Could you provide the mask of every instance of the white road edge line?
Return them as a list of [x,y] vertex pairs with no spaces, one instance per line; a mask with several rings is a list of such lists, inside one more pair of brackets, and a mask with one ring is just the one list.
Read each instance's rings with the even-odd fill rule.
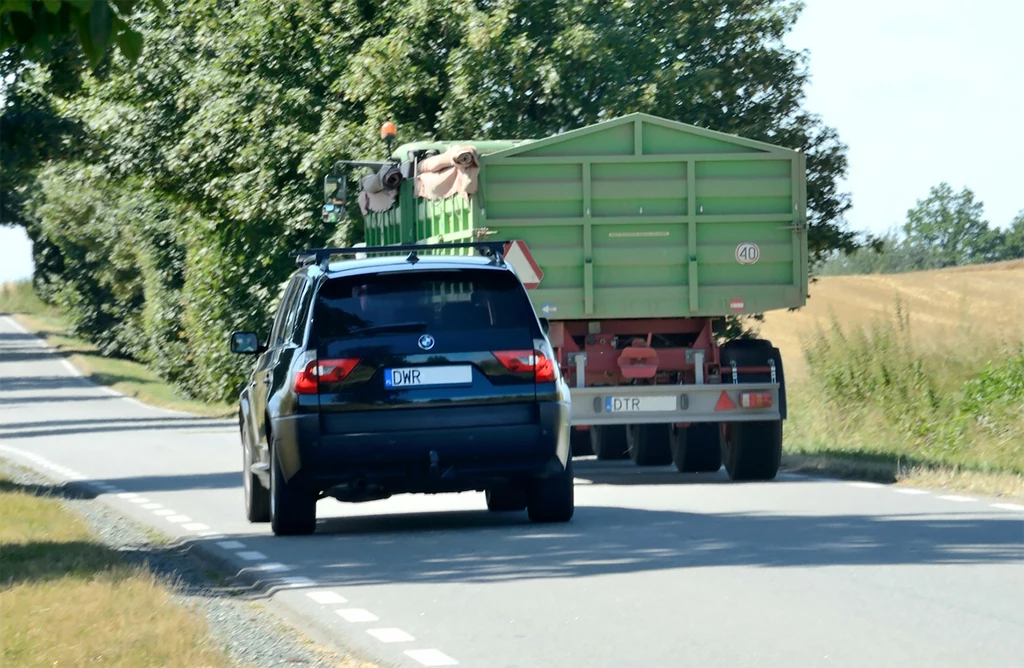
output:
[[268,562],[254,567],[257,570],[264,572],[284,572],[292,570],[292,567],[278,562]]
[[163,517],[174,515],[176,514],[176,511],[169,509],[161,509],[153,511],[155,515],[160,516],[165,516]]
[[880,488],[883,486],[879,483],[867,482],[849,482],[849,486],[868,489]]
[[207,525],[202,523],[195,522],[183,524],[183,528],[190,531],[205,531],[211,528]]
[[378,617],[368,610],[359,608],[335,609],[336,614],[351,623],[358,623],[373,622],[380,621]]
[[1020,511],[1024,511],[1024,505],[1017,504],[1011,503],[997,503],[995,504],[991,504],[991,508],[992,507],[1004,510]]
[[288,576],[280,579],[280,582],[289,587],[310,587],[317,586],[317,583],[313,580],[304,576]]
[[306,596],[313,600],[315,602],[323,605],[340,604],[344,604],[348,602],[347,599],[333,591],[312,591],[306,593]]
[[168,522],[178,523],[191,522],[191,518],[187,516],[183,515],[173,515],[165,517]]
[[412,642],[416,639],[410,634],[398,628],[378,628],[376,629],[368,629],[367,633],[383,643],[389,643]]
[[973,502],[977,500],[971,497],[955,495],[944,495],[942,496],[938,496],[937,498],[949,501],[960,502]]
[[261,552],[255,551],[242,551],[236,553],[236,556],[244,560],[249,561],[253,561],[266,560],[267,556]]
[[894,488],[893,491],[897,493],[909,495],[925,495],[930,493],[925,490],[916,489],[912,488]]
[[422,650],[407,650],[403,653],[425,666],[447,666],[458,665],[457,661],[436,649],[426,649]]
[[140,507],[147,510],[155,510],[163,508],[162,504],[158,503],[148,503]]

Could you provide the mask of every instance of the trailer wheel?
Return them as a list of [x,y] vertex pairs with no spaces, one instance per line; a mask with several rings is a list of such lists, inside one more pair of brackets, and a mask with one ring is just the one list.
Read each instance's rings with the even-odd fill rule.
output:
[[670,447],[673,461],[678,471],[686,473],[707,473],[720,471],[722,463],[722,434],[720,423],[696,423],[687,428],[680,428],[673,425],[670,434]]
[[727,426],[723,449],[723,460],[730,479],[740,481],[773,480],[777,475],[781,460],[783,431],[781,419],[774,421],[740,422],[731,423]]
[[628,451],[626,440],[626,429],[624,425],[606,425],[604,426],[592,426],[589,431],[593,452],[599,460],[614,460],[626,458]]
[[570,429],[570,439],[571,453],[573,457],[581,457],[594,454],[591,441],[590,430],[584,430]]
[[669,442],[669,424],[639,424],[626,426],[626,437],[629,456],[637,466],[662,466],[672,463],[672,455]]

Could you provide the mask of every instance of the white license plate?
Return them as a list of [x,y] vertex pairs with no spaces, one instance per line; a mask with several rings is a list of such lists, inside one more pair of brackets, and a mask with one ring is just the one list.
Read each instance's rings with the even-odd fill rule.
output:
[[392,369],[385,369],[384,382],[386,388],[395,388],[452,385],[472,385],[472,367],[467,365],[459,365],[457,366],[440,366],[412,367]]
[[679,401],[677,396],[666,396],[628,397],[605,397],[605,412],[613,413],[671,412],[679,409]]

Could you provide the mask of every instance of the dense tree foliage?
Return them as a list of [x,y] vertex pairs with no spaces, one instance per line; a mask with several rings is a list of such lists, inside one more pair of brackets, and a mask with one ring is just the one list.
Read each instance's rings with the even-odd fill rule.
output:
[[809,241],[813,257],[858,246],[842,219],[850,200],[836,188],[846,169],[846,150],[834,131],[800,107],[807,78],[804,56],[786,48],[781,41],[798,16],[799,4],[790,0],[492,0],[221,0],[185,0],[155,13],[142,1],[132,24],[146,39],[146,50],[133,65],[120,53],[60,70],[82,73],[75,87],[51,86],[54,67],[44,61],[22,67],[11,89],[40,92],[33,105],[61,130],[32,129],[32,158],[14,168],[24,179],[3,186],[17,207],[3,220],[25,225],[52,258],[38,265],[37,286],[68,311],[75,328],[113,353],[144,359],[191,394],[212,399],[234,396],[246,363],[227,354],[227,333],[238,326],[267,332],[272,304],[292,265],[287,253],[305,245],[361,239],[358,221],[328,228],[318,217],[320,179],[335,159],[380,157],[377,129],[384,119],[398,123],[401,141],[431,137],[534,138],[639,111],[804,150],[808,157],[811,222]]
[[15,0],[0,0],[0,50],[16,45],[32,59],[45,59],[55,42],[62,42],[72,35],[76,38],[79,46],[93,64],[98,63],[111,44],[115,44],[126,58],[133,61],[139,57],[142,49],[142,35],[129,24],[139,0]]
[[901,228],[889,231],[881,240],[881,251],[863,249],[848,255],[835,254],[822,264],[821,273],[827,275],[878,273],[896,273],[967,265],[994,261],[1024,258],[1024,210],[1004,230],[991,227],[984,217],[984,207],[968,187],[956,194],[949,184],[944,182],[932,188],[928,197],[917,202],[916,206],[907,212],[907,220]]

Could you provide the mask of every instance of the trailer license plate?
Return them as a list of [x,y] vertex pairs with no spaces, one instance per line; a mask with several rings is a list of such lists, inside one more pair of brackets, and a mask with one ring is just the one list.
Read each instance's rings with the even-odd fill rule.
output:
[[625,397],[605,397],[605,411],[611,413],[621,413],[670,412],[678,410],[679,402],[677,395],[667,396]]
[[438,366],[412,367],[393,369],[385,369],[384,382],[386,388],[395,388],[450,385],[472,385],[472,367],[468,365],[459,365],[457,366]]

